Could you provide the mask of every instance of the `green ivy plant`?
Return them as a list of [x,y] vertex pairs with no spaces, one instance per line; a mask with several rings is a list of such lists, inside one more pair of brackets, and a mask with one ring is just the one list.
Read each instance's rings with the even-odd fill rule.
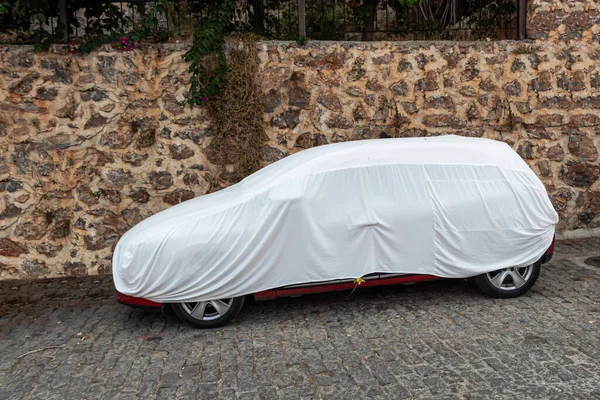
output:
[[184,60],[190,63],[189,69],[191,76],[189,81],[190,87],[186,103],[191,106],[203,106],[213,97],[219,93],[226,80],[227,70],[227,62],[224,50],[224,37],[230,27],[235,8],[236,0],[222,0],[212,17],[207,23],[198,25],[194,33],[192,45],[184,55]]

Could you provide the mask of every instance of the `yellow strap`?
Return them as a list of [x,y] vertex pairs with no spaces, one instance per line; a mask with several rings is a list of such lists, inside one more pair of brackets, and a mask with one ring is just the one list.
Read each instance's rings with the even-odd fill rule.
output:
[[350,298],[356,289],[360,284],[365,282],[365,280],[361,278],[357,278],[353,280],[354,286],[354,287],[350,294],[346,297],[349,298]]

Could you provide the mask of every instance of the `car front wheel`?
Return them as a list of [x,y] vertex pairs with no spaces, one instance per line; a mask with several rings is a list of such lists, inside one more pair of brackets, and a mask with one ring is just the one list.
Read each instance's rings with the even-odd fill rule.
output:
[[501,298],[510,298],[517,297],[527,292],[535,283],[538,278],[541,268],[541,264],[539,261],[530,265],[518,268],[512,267],[502,269],[479,275],[473,278],[475,285],[484,293],[492,297]]
[[174,313],[183,321],[188,323],[197,328],[215,328],[225,325],[238,315],[244,303],[244,297],[194,302],[177,303],[171,304]]

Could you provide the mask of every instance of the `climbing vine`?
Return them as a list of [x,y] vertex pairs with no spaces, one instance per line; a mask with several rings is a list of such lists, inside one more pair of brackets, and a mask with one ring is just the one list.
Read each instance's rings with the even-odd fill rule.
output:
[[189,94],[186,102],[191,106],[198,105],[203,106],[220,91],[226,80],[227,70],[227,61],[224,52],[224,38],[230,27],[235,8],[236,0],[223,0],[208,23],[198,25],[194,33],[192,45],[184,56],[185,61],[190,63],[189,70],[191,74]]
[[213,137],[211,144],[211,161],[218,165],[234,165],[234,170],[228,173],[227,179],[231,181],[239,181],[260,168],[262,149],[267,139],[264,129],[263,115],[264,111],[262,93],[256,81],[257,67],[256,40],[261,37],[252,34],[238,35],[231,43],[225,55],[225,36],[237,28],[233,24],[236,0],[223,0],[208,23],[197,26],[191,47],[184,55],[184,60],[190,63],[189,70],[191,74],[189,91],[186,101],[187,105],[206,107],[210,118]]

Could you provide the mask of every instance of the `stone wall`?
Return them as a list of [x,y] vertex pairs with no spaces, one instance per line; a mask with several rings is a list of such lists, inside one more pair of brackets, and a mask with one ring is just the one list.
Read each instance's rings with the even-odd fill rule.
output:
[[182,60],[183,50],[163,45],[159,48],[146,48],[129,53],[116,53],[107,48],[90,55],[37,54],[26,48],[12,46],[0,56],[0,277],[102,274],[110,272],[111,248],[127,229],[143,219],[169,206],[216,189],[217,182],[202,151],[211,138],[204,110],[181,107],[180,103],[186,90],[187,66]]
[[[600,47],[597,3],[587,1],[562,2],[537,0],[530,5],[530,32],[538,41],[461,43],[445,42],[373,43],[311,42],[303,48],[288,42],[259,42],[260,83],[265,95],[268,142],[262,151],[265,164],[302,149],[332,142],[373,138],[426,136],[449,133],[502,140],[512,145],[543,180],[561,217],[559,230],[600,227],[600,162]],[[141,220],[172,205],[230,184],[224,171],[211,163],[211,132],[205,110],[180,107],[187,83],[187,67],[181,57],[185,48],[172,45],[142,47],[130,53],[118,53],[106,48],[85,56],[51,53],[36,54],[26,47],[5,47],[0,50],[0,279],[109,273],[112,248],[122,233]]]
[[312,43],[306,49],[279,43],[264,43],[260,53],[270,126],[268,132],[274,146],[284,153],[325,143],[359,139],[454,134],[489,138],[507,142],[525,159],[544,182],[561,217],[560,230],[600,226],[600,190],[598,154],[600,147],[600,47],[591,43],[574,43],[568,46],[554,43],[493,42],[487,43]]
[[600,42],[600,2],[596,0],[528,0],[527,21],[527,35],[529,39],[557,42],[572,42],[581,41],[596,44]]

